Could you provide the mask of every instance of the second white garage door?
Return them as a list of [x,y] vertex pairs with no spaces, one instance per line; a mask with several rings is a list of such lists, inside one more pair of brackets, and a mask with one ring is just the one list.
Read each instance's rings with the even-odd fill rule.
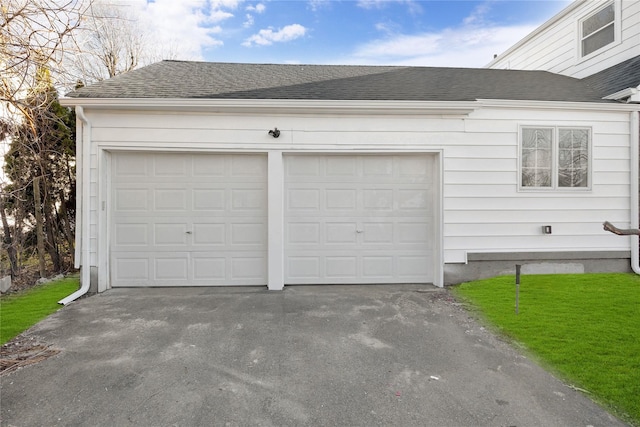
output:
[[285,284],[329,284],[408,283],[434,283],[434,181],[435,161],[432,155],[288,155],[285,159]]

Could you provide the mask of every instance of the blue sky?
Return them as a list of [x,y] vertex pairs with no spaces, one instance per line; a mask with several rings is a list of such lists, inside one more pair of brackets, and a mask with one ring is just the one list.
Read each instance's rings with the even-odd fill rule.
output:
[[386,0],[272,0],[251,1],[230,0],[126,0],[140,16],[140,22],[160,45],[174,52],[172,56],[178,59],[231,62],[442,66],[481,67],[487,64],[495,54],[499,54],[568,5],[571,1],[557,0],[488,0],[484,1]]

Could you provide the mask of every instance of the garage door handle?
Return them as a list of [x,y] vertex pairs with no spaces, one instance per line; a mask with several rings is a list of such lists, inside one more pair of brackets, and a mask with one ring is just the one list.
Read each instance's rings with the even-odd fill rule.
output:
[[187,231],[184,233],[188,234],[192,234],[192,231]]
[[356,233],[361,233],[364,231],[362,230],[356,230]]

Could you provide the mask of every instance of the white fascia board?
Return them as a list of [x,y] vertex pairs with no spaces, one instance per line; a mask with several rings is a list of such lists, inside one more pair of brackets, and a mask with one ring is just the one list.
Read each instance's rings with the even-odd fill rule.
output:
[[576,102],[554,101],[515,100],[483,99],[478,99],[478,107],[483,108],[537,109],[546,110],[573,110],[596,111],[624,111],[628,112],[635,111],[640,111],[640,105],[636,104],[600,102]]
[[543,32],[551,26],[563,19],[570,13],[587,1],[588,0],[577,0],[555,15],[515,44],[513,45],[504,52],[500,54],[486,65],[483,68],[490,68],[497,62],[503,60],[505,56],[507,56],[518,49],[525,44],[538,35]]
[[439,115],[455,116],[468,115],[478,107],[477,101],[392,101],[388,100],[376,101],[346,100],[273,100],[206,99],[156,98],[60,98],[60,103],[64,106],[81,106],[87,109],[120,110],[143,110],[147,111],[160,110],[167,111],[171,110],[234,113],[259,113],[335,114],[370,115]]

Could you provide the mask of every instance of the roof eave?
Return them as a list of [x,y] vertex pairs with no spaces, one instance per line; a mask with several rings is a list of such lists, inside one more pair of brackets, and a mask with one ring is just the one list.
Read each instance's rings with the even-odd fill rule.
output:
[[640,105],[636,104],[626,104],[602,101],[598,102],[552,101],[526,100],[494,99],[478,99],[478,108],[502,108],[533,109],[556,110],[575,110],[598,111],[640,111]]
[[61,98],[60,103],[64,106],[81,106],[85,108],[96,110],[131,110],[164,111],[176,110],[197,112],[228,113],[276,114],[281,113],[314,114],[332,114],[337,113],[359,115],[467,115],[475,110],[478,106],[476,101],[412,101],[390,100],[315,100],[263,99],[202,99],[180,98]]
[[603,99],[612,100],[629,103],[640,103],[640,86],[636,87],[632,87],[624,89],[610,95],[603,97]]

